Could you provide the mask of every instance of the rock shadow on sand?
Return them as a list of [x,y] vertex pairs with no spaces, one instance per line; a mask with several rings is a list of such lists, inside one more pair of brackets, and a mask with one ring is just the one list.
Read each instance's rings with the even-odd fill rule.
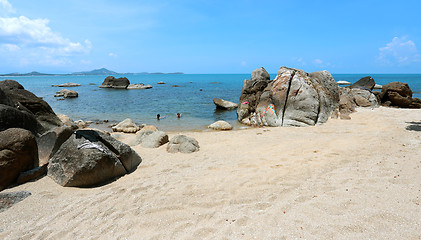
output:
[[413,131],[421,131],[421,121],[418,122],[408,122],[406,123],[411,124],[406,127],[406,130]]

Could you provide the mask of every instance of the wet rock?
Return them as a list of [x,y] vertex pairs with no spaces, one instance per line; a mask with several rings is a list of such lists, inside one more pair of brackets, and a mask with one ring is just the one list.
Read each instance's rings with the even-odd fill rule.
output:
[[213,98],[213,101],[216,106],[217,109],[226,110],[230,110],[234,109],[238,107],[238,104],[232,102],[217,98]]
[[78,97],[78,93],[76,91],[65,89],[63,89],[59,91],[53,96],[56,97],[73,98],[74,98]]
[[126,77],[116,78],[112,76],[108,76],[104,81],[99,87],[102,88],[109,88],[122,89],[126,89],[130,84],[130,82]]

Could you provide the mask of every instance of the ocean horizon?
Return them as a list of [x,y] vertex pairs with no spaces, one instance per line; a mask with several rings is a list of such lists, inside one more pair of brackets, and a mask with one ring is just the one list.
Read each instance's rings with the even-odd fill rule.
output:
[[[108,75],[63,75],[2,77],[1,80],[10,79],[18,81],[25,89],[44,99],[53,109],[56,114],[65,114],[73,120],[88,120],[101,122],[105,120],[118,122],[130,117],[135,123],[153,125],[164,131],[180,131],[205,130],[207,126],[216,121],[221,120],[227,121],[237,129],[245,126],[238,123],[236,119],[236,110],[226,111],[217,110],[213,102],[213,98],[219,98],[233,102],[238,103],[244,79],[250,79],[250,74],[134,74],[122,75],[112,75],[116,77],[127,77],[131,84],[143,83],[153,85],[151,89],[134,90],[118,89],[105,89],[99,87]],[[396,81],[408,83],[413,93],[413,97],[421,98],[421,74],[331,74],[336,81],[347,81],[353,83],[366,76],[371,76],[377,84],[383,85]],[[53,95],[62,88],[51,86],[69,82],[81,84],[81,86],[69,88],[78,92],[80,97],[70,99],[61,100]],[[164,117],[160,120],[156,120],[157,113]],[[183,114],[179,120],[176,116],[177,112]],[[270,74],[273,80],[277,74]],[[162,81],[166,84],[156,84]]]

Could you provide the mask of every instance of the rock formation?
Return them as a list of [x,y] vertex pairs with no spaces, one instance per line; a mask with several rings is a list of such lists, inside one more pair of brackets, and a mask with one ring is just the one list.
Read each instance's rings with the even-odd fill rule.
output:
[[380,94],[379,93],[379,98],[384,106],[393,106],[405,108],[421,108],[421,100],[417,98],[412,98],[412,91],[407,83],[395,82],[391,82],[390,84],[384,85]]
[[38,166],[38,149],[36,140],[33,134],[29,131],[24,129],[18,128],[11,128],[0,132],[0,191],[9,185],[16,181],[20,173],[34,168],[34,167]]
[[128,118],[123,121],[117,124],[116,126],[112,127],[112,130],[115,132],[135,133],[140,130],[140,127],[135,124],[131,119]]
[[79,130],[63,143],[58,150],[50,160],[48,167],[48,174],[54,181],[62,186],[90,186],[102,183],[123,175],[132,171],[140,164],[141,160],[140,156],[127,145],[118,141],[104,133],[92,130]]
[[184,135],[178,135],[176,136],[175,136],[171,139],[170,140],[167,146],[167,152],[171,153],[175,153],[179,152],[184,153],[190,153],[194,152],[199,151],[199,143],[194,138],[188,137]]
[[220,120],[220,121],[215,122],[208,126],[208,128],[215,130],[231,130],[233,129],[232,125],[225,121]]
[[225,110],[229,110],[234,109],[238,107],[238,104],[232,102],[217,98],[213,98],[213,101],[216,106],[217,109]]
[[0,88],[4,93],[7,98],[9,98],[8,102],[12,102],[14,108],[22,112],[28,113],[34,117],[41,125],[43,129],[37,129],[37,132],[43,132],[47,131],[56,127],[62,126],[62,122],[60,120],[56,115],[50,106],[43,100],[32,93],[24,89],[22,85],[17,82],[13,80],[5,80],[0,82]]
[[76,91],[67,89],[63,89],[59,91],[53,96],[56,97],[73,98],[78,97],[78,93]]
[[103,88],[109,88],[122,89],[126,89],[130,84],[130,82],[126,77],[116,78],[112,76],[107,76],[109,77],[106,77],[103,83],[98,87]]
[[252,72],[250,80],[245,80],[240,98],[240,103],[237,112],[237,120],[247,125],[282,126],[309,126],[326,122],[333,111],[337,108],[339,101],[339,88],[330,73],[326,71],[314,72],[309,74],[301,70],[284,67],[280,67],[277,76],[272,82],[269,75],[263,67]]

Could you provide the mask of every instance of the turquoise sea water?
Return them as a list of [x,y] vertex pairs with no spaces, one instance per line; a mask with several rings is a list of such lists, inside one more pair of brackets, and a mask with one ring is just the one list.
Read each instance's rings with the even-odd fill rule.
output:
[[[241,127],[236,120],[236,111],[216,111],[212,99],[219,98],[238,103],[244,79],[250,79],[250,74],[159,74],[153,75],[139,74],[135,75],[125,75],[133,83],[141,83],[153,85],[153,89],[137,90],[103,89],[98,87],[107,76],[46,76],[4,77],[0,80],[9,79],[16,80],[28,90],[47,101],[56,113],[61,113],[67,115],[74,120],[109,120],[121,121],[128,117],[139,124],[143,123],[156,125],[163,131],[177,131],[206,129],[206,126],[218,120],[224,120],[233,124],[235,128]],[[414,93],[414,97],[421,98],[421,74],[371,74],[377,83],[382,85],[395,81],[405,82],[409,84]],[[80,83],[80,87],[68,88],[79,92],[78,98],[59,101],[53,95],[62,88],[50,86],[56,84],[68,83],[66,82]],[[344,80],[352,83],[369,74],[332,74],[336,81]],[[157,113],[166,117],[159,121],[155,119]],[[179,119],[175,118],[178,112],[183,116]],[[161,81],[166,82],[162,85],[156,83]],[[277,75],[271,74],[272,79]],[[172,87],[176,84],[180,87]]]

